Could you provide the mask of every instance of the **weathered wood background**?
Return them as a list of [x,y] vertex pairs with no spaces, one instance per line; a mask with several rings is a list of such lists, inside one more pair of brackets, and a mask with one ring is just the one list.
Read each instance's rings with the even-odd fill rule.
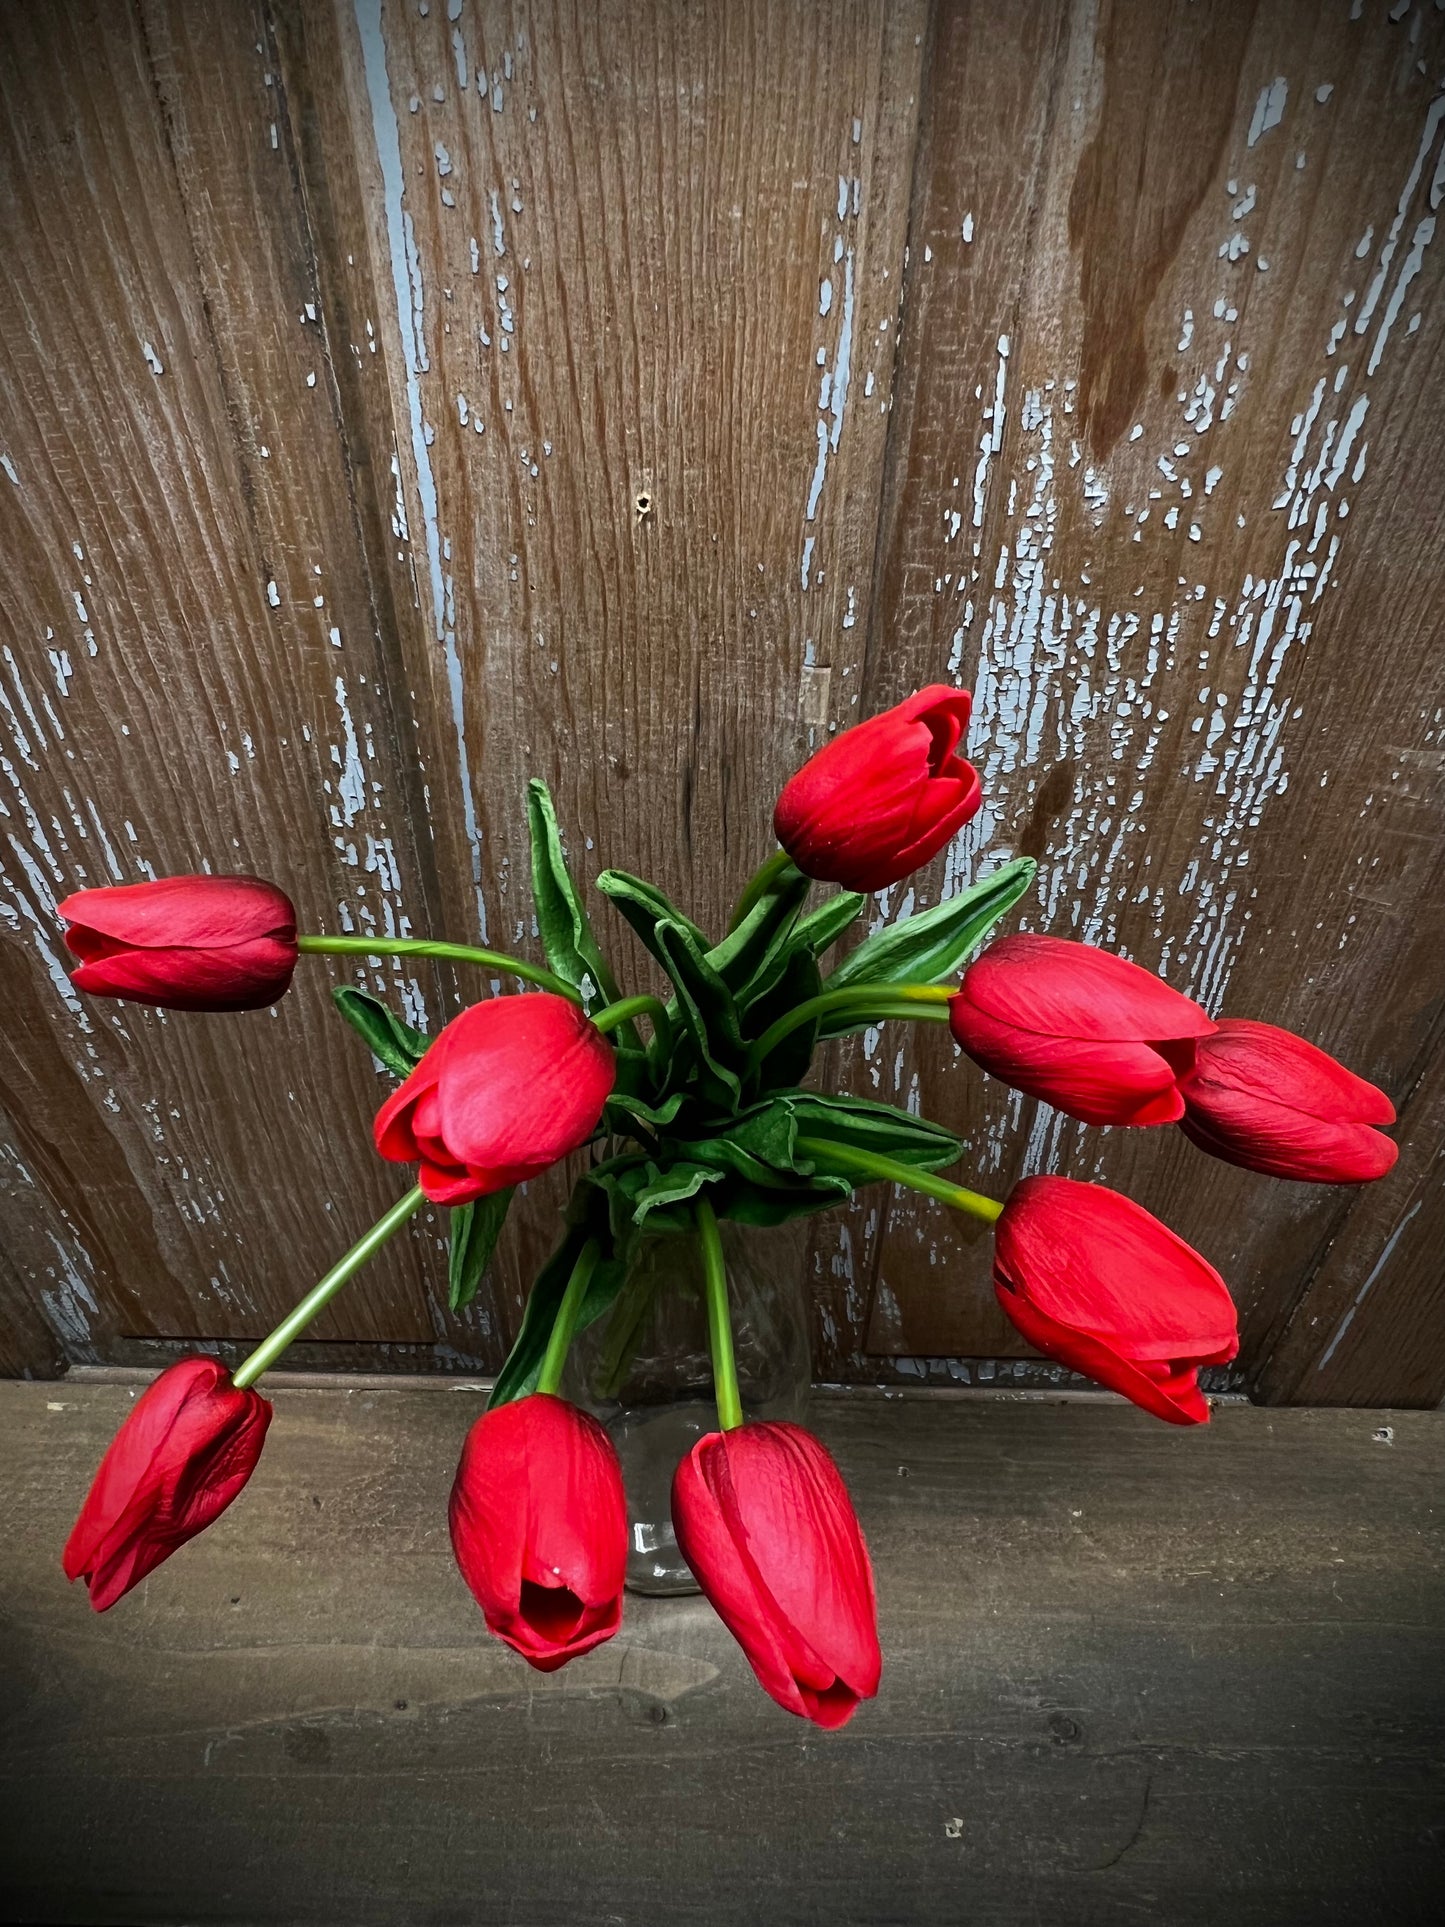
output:
[[[210,865],[275,875],[312,927],[530,941],[520,789],[531,772],[552,783],[581,872],[612,863],[655,876],[714,921],[765,847],[773,794],[810,744],[930,678],[971,686],[986,809],[909,898],[922,905],[1020,849],[1041,859],[1030,925],[1118,945],[1210,1006],[1301,1028],[1392,1092],[1406,1149],[1392,1177],[1366,1192],[1280,1185],[1209,1162],[1173,1132],[1096,1133],[983,1082],[933,1034],[837,1047],[830,1072],[964,1126],[990,1188],[1046,1165],[1126,1187],[1221,1265],[1244,1307],[1250,1383],[1272,1400],[1431,1403],[1445,1392],[1440,1168],[1445,911],[1438,577],[1445,517],[1440,205],[1445,196],[1445,14],[1438,0],[784,0],[746,5],[498,0],[11,0],[0,7],[0,926],[4,1368],[163,1357],[187,1340],[256,1337],[396,1190],[366,1130],[383,1086],[329,1011],[321,965],[273,1013],[187,1018],[83,1002],[68,989],[53,907],[70,888]],[[986,1253],[930,1207],[873,1200],[816,1233],[817,1367],[825,1378],[1026,1373],[987,1290]],[[561,1192],[536,1185],[476,1306],[447,1315],[437,1225],[424,1223],[348,1291],[298,1361],[441,1369],[497,1362]],[[454,982],[386,968],[363,978],[435,1026],[455,1004]]]

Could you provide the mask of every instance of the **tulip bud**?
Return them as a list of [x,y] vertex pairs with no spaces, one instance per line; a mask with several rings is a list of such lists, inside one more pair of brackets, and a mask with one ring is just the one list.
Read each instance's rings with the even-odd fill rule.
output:
[[73,926],[64,934],[67,947],[81,962],[71,981],[86,993],[181,1010],[234,1011],[260,1008],[276,1002],[288,989],[298,956],[295,911],[288,897],[273,884],[250,876],[183,875],[134,885],[96,888],[71,894],[57,906],[58,914]]
[[890,710],[852,727],[825,745],[788,781],[775,807],[774,826],[778,840],[804,874],[863,893],[883,889],[928,862],[979,809],[982,791],[975,768],[957,752],[972,709],[968,692],[933,684]]
[[1161,1418],[1180,1425],[1207,1421],[1210,1409],[1196,1382],[1198,1367],[1232,1360],[1238,1351],[1237,1313],[1222,1279],[1203,1257],[1135,1202],[1102,1186],[1058,1177],[1035,1177],[1020,1183],[1011,1194],[995,1227],[994,1284],[999,1305],[1024,1338],[1041,1352],[1119,1393]]
[[1184,1110],[1175,1080],[1193,1061],[1195,1042],[1215,1028],[1202,1008],[1149,972],[1120,957],[1085,944],[1037,934],[1014,934],[993,944],[969,967],[948,1011],[953,1037],[986,1072],[1091,1124],[1152,1125],[1178,1121]]
[[764,1690],[783,1708],[830,1730],[845,1724],[861,1700],[875,1695],[881,1670],[872,1569],[858,1521],[836,1464],[820,1441],[793,1423],[755,1422],[703,1437],[678,1467],[673,1483],[672,1512],[678,1542],[701,1588],[738,1641]]
[[1185,1109],[1180,1128],[1198,1147],[1227,1162],[1272,1176],[1324,1183],[1356,1183],[1380,1178],[1394,1166],[1399,1147],[1373,1127],[1395,1122],[1395,1107],[1383,1092],[1301,1037],[1273,1025],[1244,1019],[1222,1019],[1213,1035],[1199,1041],[1194,1067],[1179,1080]]
[[147,1388],[128,1415],[103,1458],[63,1553],[63,1566],[69,1580],[84,1576],[94,1610],[105,1611],[186,1542],[213,1522],[237,1496],[255,1470],[273,1407],[254,1390],[236,1390],[224,1368],[212,1358],[188,1357],[170,1366]]
[[373,1131],[378,1152],[391,1161],[421,1164],[420,1183],[427,1198],[454,1207],[534,1177],[588,1140],[596,1126],[615,1079],[614,1051],[578,1006],[565,998],[545,992],[497,998],[469,1007],[444,1028],[413,1071],[377,1112]]
[[540,1671],[549,1672],[611,1637],[620,1626],[627,1551],[627,1517],[621,1470],[615,1448],[598,1421],[561,1398],[542,1392],[496,1407],[476,1421],[466,1440],[448,1508],[452,1543],[460,1571],[483,1612],[488,1627]]

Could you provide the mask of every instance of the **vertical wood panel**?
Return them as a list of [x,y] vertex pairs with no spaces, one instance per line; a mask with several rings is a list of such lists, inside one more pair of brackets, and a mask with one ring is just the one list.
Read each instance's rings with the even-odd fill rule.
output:
[[[314,76],[339,63],[347,83],[329,99],[317,87],[312,173],[331,201],[324,269],[375,333],[391,375],[389,420],[368,417],[373,468],[396,457],[401,486],[387,549],[420,728],[449,928],[506,944],[533,944],[521,794],[533,773],[552,784],[580,876],[613,864],[650,875],[714,928],[768,845],[771,802],[787,773],[834,721],[856,715],[892,372],[925,19],[922,6],[779,4],[713,10],[657,5],[408,7],[358,0],[327,21],[307,7],[289,16],[294,61]],[[555,1230],[555,1182],[507,1233],[497,1279],[514,1304]],[[636,982],[652,968],[604,904],[598,924]]]
[[[369,1153],[365,1122],[383,1087],[325,1009],[323,974],[314,969],[276,1012],[229,1018],[180,1016],[81,1000],[65,984],[53,904],[71,888],[209,866],[272,873],[294,893],[304,921],[390,926],[420,909],[385,670],[373,632],[311,262],[259,9],[72,7],[5,10],[3,34],[3,221],[7,241],[0,407],[4,720],[8,723],[1,832],[6,1000],[3,1095],[15,1135],[6,1169],[7,1240],[39,1210],[73,1272],[53,1280],[22,1260],[23,1280],[73,1356],[113,1355],[128,1337],[257,1335],[397,1189]],[[338,1329],[376,1341],[437,1337],[420,1285],[435,1239],[423,1230],[351,1292]]]
[[[904,376],[869,657],[870,701],[948,673],[975,690],[975,742],[988,800],[919,900],[1025,849],[1041,858],[1039,900],[1024,923],[1120,947],[1208,1005],[1298,1027],[1401,1098],[1415,1085],[1440,1002],[1441,884],[1438,615],[1426,581],[1442,535],[1440,256],[1434,232],[1445,164],[1438,83],[1445,31],[1437,11],[1283,5],[1113,5],[1024,9],[1007,27],[985,6],[941,6],[923,156],[922,206],[903,333]],[[871,1068],[974,1136],[980,1171],[999,1190],[1023,1170],[1059,1168],[1127,1188],[1218,1261],[1242,1301],[1247,1360],[1256,1364],[1359,1192],[1271,1183],[1207,1161],[1173,1132],[1096,1132],[1008,1094],[935,1050]],[[935,1261],[936,1217],[895,1209],[880,1258],[868,1349],[897,1353],[991,1352],[1004,1338],[978,1257],[971,1295]],[[1390,1262],[1440,1247],[1439,1197],[1412,1218]],[[1014,176],[996,182],[974,157],[981,150],[1015,157]],[[1445,1391],[1445,1351],[1414,1379]]]
[[[1022,922],[1119,946],[1215,1007],[1293,1024],[1409,1102],[1401,1171],[1372,1194],[1278,1185],[1213,1165],[1172,1133],[1088,1132],[891,1033],[833,1048],[828,1078],[927,1110],[968,1134],[986,1186],[1050,1165],[1127,1188],[1221,1263],[1246,1311],[1246,1359],[1268,1397],[1438,1397],[1445,1351],[1428,1337],[1433,1254],[1445,1233],[1433,1156],[1445,909],[1435,569],[1443,528],[1439,201],[1445,196],[1445,24],[1433,6],[1291,0],[1052,0],[1005,9],[976,0],[763,0],[736,6],[320,0],[103,7],[70,1],[0,16],[0,199],[8,272],[0,324],[0,971],[10,1015],[0,1056],[11,1369],[257,1332],[396,1189],[367,1146],[380,1080],[328,1013],[321,965],[273,1015],[195,1019],[80,1003],[63,984],[52,905],[70,887],[213,863],[277,874],[314,928],[440,929],[533,949],[520,793],[534,772],[552,783],[580,874],[613,864],[651,874],[714,925],[761,853],[778,783],[830,731],[934,678],[972,686],[986,810],[926,879],[879,902],[879,917],[923,905],[1021,850],[1040,857],[1040,898]],[[925,1357],[1018,1353],[987,1289],[988,1248],[938,1210],[875,1195],[814,1229],[820,1372],[865,1377]],[[460,1321],[442,1308],[437,1226],[418,1226],[317,1331],[334,1358],[494,1364],[566,1190],[562,1172],[527,1191],[489,1288]],[[435,1024],[479,986],[385,970],[368,980]],[[600,914],[625,974],[647,981],[638,948]]]

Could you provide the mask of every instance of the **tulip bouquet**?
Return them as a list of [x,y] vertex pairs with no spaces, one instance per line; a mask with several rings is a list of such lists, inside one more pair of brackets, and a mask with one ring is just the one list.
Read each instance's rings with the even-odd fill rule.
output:
[[[895,1020],[946,1022],[965,1055],[990,1075],[1092,1124],[1180,1128],[1210,1155],[1275,1176],[1343,1184],[1381,1176],[1394,1160],[1389,1099],[1306,1041],[1266,1023],[1211,1016],[1144,969],[1091,946],[1036,933],[1007,936],[962,967],[1031,882],[1035,865],[1020,858],[936,906],[883,925],[828,968],[823,960],[876,892],[930,861],[980,807],[979,777],[961,753],[970,697],[938,685],[834,738],[787,783],[775,809],[778,848],[744,888],[727,931],[715,940],[644,879],[608,869],[596,881],[668,980],[668,996],[621,993],[568,867],[550,796],[539,782],[529,788],[533,894],[545,963],[421,938],[298,936],[291,902],[271,883],[206,875],[80,892],[60,904],[81,990],[180,1009],[240,1010],[275,1002],[303,955],[436,957],[520,981],[524,990],[475,1002],[430,1038],[358,987],[336,987],[335,1002],[397,1084],[375,1116],[380,1157],[418,1168],[418,1180],[233,1372],[206,1356],[175,1363],[141,1396],[106,1455],[64,1553],[103,1611],[229,1506],[255,1468],[272,1412],[254,1383],[383,1242],[427,1200],[450,1211],[450,1302],[463,1307],[479,1287],[516,1186],[586,1146],[591,1153],[490,1399],[466,1440],[450,1501],[450,1530],[459,1567],[491,1629],[538,1669],[552,1670],[614,1634],[621,1616],[628,1525],[619,1457],[601,1424],[558,1394],[570,1344],[615,1302],[636,1239],[659,1232],[695,1241],[702,1261],[718,1423],[679,1463],[671,1497],[677,1540],[697,1580],[778,1704],[825,1727],[840,1726],[878,1685],[880,1662],[870,1558],[840,1473],[824,1446],[800,1425],[746,1418],[739,1391],[719,1219],[766,1227],[833,1206],[870,1182],[912,1188],[993,1225],[997,1300],[1029,1344],[1176,1425],[1208,1419],[1197,1371],[1236,1355],[1236,1310],[1216,1269],[1139,1205],[1097,1184],[1029,1176],[1001,1204],[940,1175],[965,1149],[949,1129],[890,1106],[807,1086],[821,1041]],[[814,883],[842,886],[809,907]]]

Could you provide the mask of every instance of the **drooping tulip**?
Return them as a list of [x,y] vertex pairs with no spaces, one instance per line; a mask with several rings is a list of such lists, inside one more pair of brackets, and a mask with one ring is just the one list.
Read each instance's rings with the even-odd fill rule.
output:
[[232,1011],[262,1008],[277,1001],[288,989],[298,956],[295,911],[288,897],[275,884],[250,876],[184,875],[131,885],[101,887],[70,894],[56,908],[72,927],[65,932],[66,947],[81,961],[71,981],[86,993],[181,1010]]
[[1238,1353],[1237,1313],[1222,1278],[1202,1256],[1137,1203],[1100,1185],[1046,1176],[1024,1180],[1013,1190],[995,1227],[994,1284],[999,1305],[1021,1334],[1042,1353],[1124,1395],[1144,1409],[1177,1425],[1205,1422],[1210,1410],[1196,1379],[1200,1366],[1227,1362]]
[[1283,1028],[1247,1019],[1222,1019],[1213,1035],[1199,1041],[1194,1065],[1179,1081],[1185,1109],[1180,1126],[1198,1147],[1229,1163],[1277,1177],[1324,1183],[1358,1183],[1380,1178],[1394,1166],[1399,1147],[1376,1127],[1395,1122],[1395,1108],[1384,1092],[1344,1067],[1323,1050]]
[[981,788],[976,770],[959,752],[972,708],[969,693],[943,685],[930,685],[896,707],[844,731],[818,751],[786,784],[775,807],[774,827],[778,840],[805,875],[863,893],[878,890],[907,876],[937,854],[981,806]]
[[549,1672],[611,1637],[620,1626],[627,1551],[627,1516],[620,1464],[612,1442],[596,1419],[555,1395],[538,1393],[490,1410],[474,1423],[465,1444],[451,1496],[449,1514],[452,1543],[460,1571],[483,1612],[488,1627],[540,1671]]
[[679,1545],[702,1589],[740,1644],[764,1690],[782,1707],[827,1729],[840,1727],[877,1688],[881,1670],[872,1569],[859,1524],[839,1471],[823,1444],[791,1422],[755,1422],[701,1438],[676,1470],[671,1507]]
[[469,1007],[445,1027],[405,1081],[380,1107],[373,1126],[377,1149],[385,1159],[421,1165],[421,1188],[431,1201],[455,1207],[537,1175],[589,1139],[616,1078],[613,1049],[576,1004],[561,996],[541,992],[497,998]]
[[969,967],[949,1008],[953,1038],[978,1065],[1004,1082],[1091,1124],[1152,1125],[1178,1121],[1184,1111],[1176,1080],[1192,1063],[1196,1041],[1214,1031],[1213,1022],[1197,1004],[1134,963],[1087,944],[1024,932],[996,941]]
[[85,1578],[92,1608],[105,1611],[185,1543],[212,1523],[238,1495],[254,1471],[272,1414],[272,1405],[252,1389],[236,1390],[223,1366],[212,1358],[188,1357],[170,1366],[142,1393],[107,1450],[63,1552],[63,1566],[68,1579]]

